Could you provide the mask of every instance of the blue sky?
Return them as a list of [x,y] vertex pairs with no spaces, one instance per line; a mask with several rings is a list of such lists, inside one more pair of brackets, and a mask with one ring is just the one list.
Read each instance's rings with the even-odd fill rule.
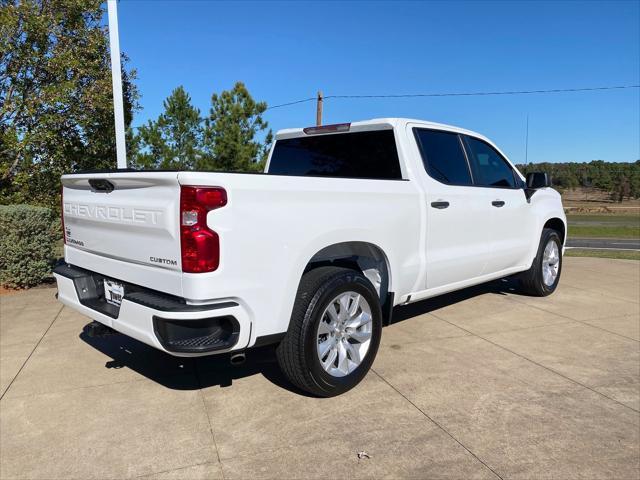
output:
[[[393,94],[546,89],[640,84],[640,1],[604,2],[367,2],[234,2],[121,0],[118,5],[121,49],[130,57],[130,66],[137,68],[142,109],[133,121],[137,126],[162,112],[162,102],[176,86],[183,85],[204,115],[208,111],[211,93],[231,88],[236,80],[243,80],[255,98],[273,105],[314,96],[319,88],[326,94]],[[325,101],[325,124],[389,116],[411,117],[453,124],[483,133],[494,140],[515,163],[524,162],[526,118],[529,114],[529,161],[633,161],[640,158],[640,89],[614,91],[514,96],[393,99],[337,99]],[[315,104],[311,102],[267,111],[265,116],[273,129],[313,125],[315,121]]]

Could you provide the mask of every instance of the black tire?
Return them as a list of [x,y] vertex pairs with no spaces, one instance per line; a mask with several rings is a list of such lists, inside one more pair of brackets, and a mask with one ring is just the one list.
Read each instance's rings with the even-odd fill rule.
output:
[[[553,293],[557,288],[560,278],[562,270],[562,242],[559,234],[556,230],[545,228],[542,232],[541,238],[537,253],[530,269],[520,275],[520,280],[521,290],[525,293],[534,296],[544,297]],[[553,241],[557,243],[559,259],[557,275],[552,285],[547,285],[543,279],[543,256],[545,248],[549,241]]]
[[[276,352],[279,365],[284,374],[294,385],[307,392],[320,397],[331,397],[345,392],[357,385],[369,371],[378,349],[382,331],[382,315],[379,298],[370,281],[359,272],[351,269],[335,267],[319,267],[303,275],[297,293],[288,331],[285,337],[277,348]],[[323,314],[330,302],[341,293],[353,290],[363,296],[370,306],[372,318],[372,331],[369,347],[359,366],[345,376],[339,377],[332,376],[324,370],[317,353],[317,338],[316,333]]]

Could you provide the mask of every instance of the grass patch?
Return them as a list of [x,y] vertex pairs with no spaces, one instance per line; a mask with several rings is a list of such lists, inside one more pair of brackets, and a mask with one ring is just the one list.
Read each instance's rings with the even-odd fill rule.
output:
[[613,224],[627,226],[640,226],[640,212],[635,214],[567,214],[568,223],[585,224],[607,224],[605,225]]
[[567,215],[570,237],[597,238],[640,238],[640,215],[623,215],[609,214],[595,215],[591,214],[583,215]]
[[608,238],[631,239],[640,238],[640,228],[626,227],[589,226],[572,226],[570,223],[569,228],[569,237],[582,238]]
[[573,249],[566,249],[565,256],[570,257],[585,257],[606,258],[630,260],[640,260],[640,251],[605,250],[589,249]]

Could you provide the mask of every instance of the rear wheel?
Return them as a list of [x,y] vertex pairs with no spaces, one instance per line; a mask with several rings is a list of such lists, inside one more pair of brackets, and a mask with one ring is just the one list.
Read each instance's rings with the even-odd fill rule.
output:
[[381,336],[382,316],[378,295],[369,281],[360,272],[340,267],[320,267],[309,272],[303,276],[298,290],[290,323],[289,331],[277,349],[278,362],[283,372],[291,382],[300,388],[315,395],[326,397],[337,395],[351,389],[361,381],[369,370],[377,352]]
[[562,267],[562,242],[558,233],[556,230],[545,228],[542,233],[541,238],[536,257],[534,260],[530,269],[521,275],[520,280],[522,289],[525,293],[536,296],[547,296],[554,292],[557,287],[560,278]]

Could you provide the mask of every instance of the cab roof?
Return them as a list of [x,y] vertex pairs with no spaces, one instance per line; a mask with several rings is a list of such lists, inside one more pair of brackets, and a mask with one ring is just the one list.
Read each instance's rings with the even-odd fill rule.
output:
[[[421,127],[447,131],[469,135],[483,139],[491,143],[489,139],[476,132],[455,126],[428,121],[415,119],[390,117],[391,118],[377,118],[353,122],[349,124],[340,124],[350,126],[348,131],[352,132],[378,130],[397,128],[402,128],[409,124]],[[304,128],[292,128],[279,130],[276,134],[276,139],[294,138],[308,135],[308,130],[316,127],[306,127]],[[344,132],[328,131],[323,134],[338,134]],[[321,134],[321,132],[316,132],[313,134]],[[323,127],[327,127],[331,125],[323,125]]]

